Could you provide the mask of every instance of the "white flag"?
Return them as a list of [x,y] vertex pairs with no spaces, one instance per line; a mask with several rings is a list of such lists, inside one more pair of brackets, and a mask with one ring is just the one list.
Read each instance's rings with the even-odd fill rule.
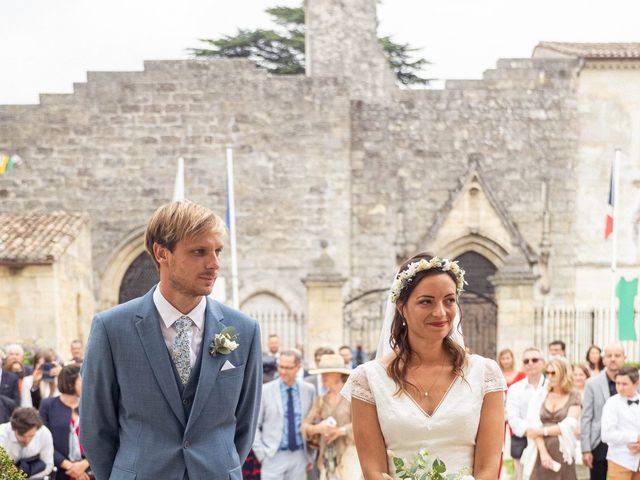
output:
[[180,201],[185,199],[184,178],[184,161],[182,157],[178,158],[177,174],[176,172],[175,183],[174,188],[173,201]]

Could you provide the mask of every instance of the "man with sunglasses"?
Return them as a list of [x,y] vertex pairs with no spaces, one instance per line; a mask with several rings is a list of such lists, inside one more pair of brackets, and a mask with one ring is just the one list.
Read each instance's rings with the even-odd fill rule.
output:
[[522,468],[520,459],[527,444],[527,430],[534,427],[527,424],[527,412],[529,403],[543,387],[546,382],[542,372],[545,362],[541,351],[533,346],[524,350],[522,360],[525,378],[515,383],[508,389],[506,400],[506,411],[507,419],[512,431],[511,440],[511,456],[514,461],[517,480],[522,480]]

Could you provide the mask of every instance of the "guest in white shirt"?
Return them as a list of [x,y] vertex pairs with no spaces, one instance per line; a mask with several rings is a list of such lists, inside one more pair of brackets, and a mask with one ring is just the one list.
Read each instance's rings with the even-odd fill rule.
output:
[[604,405],[601,422],[601,435],[602,441],[608,444],[607,460],[608,464],[608,480],[640,480],[640,399],[638,394],[639,376],[637,367],[623,367],[617,373],[615,379],[617,394],[609,398]]
[[53,456],[54,451],[52,435],[44,425],[38,411],[33,408],[17,408],[13,413],[9,423],[0,424],[0,445],[14,461],[21,470],[27,473],[29,479],[42,479],[52,471],[54,465]]
[[527,430],[532,428],[527,419],[528,403],[537,395],[542,394],[545,379],[542,375],[542,370],[545,364],[543,356],[540,350],[534,347],[529,347],[523,353],[522,362],[525,378],[511,385],[507,393],[506,402],[506,411],[507,419],[512,431],[511,442],[511,453],[514,463],[517,479],[522,480],[522,468],[520,460],[523,451],[527,444]]

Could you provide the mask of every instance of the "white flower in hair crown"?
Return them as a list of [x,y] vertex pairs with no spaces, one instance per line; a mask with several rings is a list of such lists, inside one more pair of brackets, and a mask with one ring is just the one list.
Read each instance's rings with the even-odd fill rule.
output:
[[456,279],[456,285],[457,293],[460,294],[466,284],[464,279],[465,271],[459,266],[458,262],[436,256],[429,260],[423,259],[409,264],[405,269],[398,273],[391,287],[389,299],[393,304],[397,301],[402,291],[413,279],[418,272],[435,269],[445,272],[449,272],[453,273]]

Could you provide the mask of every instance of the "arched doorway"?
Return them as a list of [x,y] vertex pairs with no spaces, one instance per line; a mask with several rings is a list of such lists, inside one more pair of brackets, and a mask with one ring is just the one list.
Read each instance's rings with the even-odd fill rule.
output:
[[460,298],[460,302],[463,313],[463,322],[462,327],[466,346],[473,352],[491,358],[496,358],[497,330],[497,307],[494,288],[489,279],[497,270],[495,266],[483,256],[475,252],[471,251],[462,254],[456,258],[460,265],[466,272],[465,279],[468,283]]
[[126,271],[120,285],[118,300],[119,303],[123,303],[135,298],[142,296],[148,292],[152,286],[159,282],[159,273],[150,255],[145,250],[135,258]]

